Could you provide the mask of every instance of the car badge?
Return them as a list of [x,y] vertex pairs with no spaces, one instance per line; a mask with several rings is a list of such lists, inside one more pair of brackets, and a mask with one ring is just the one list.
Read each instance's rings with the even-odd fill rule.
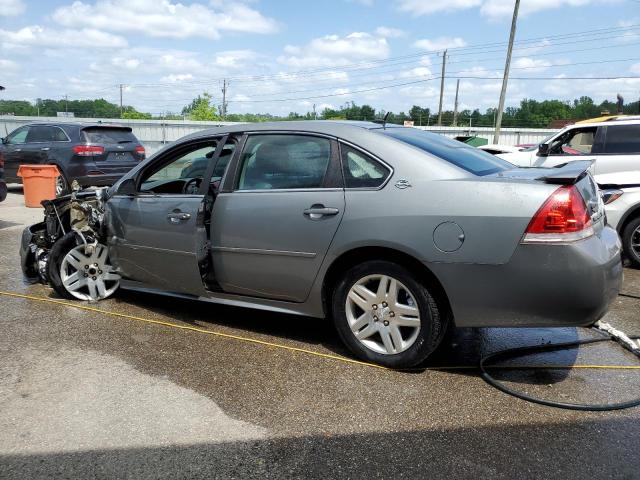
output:
[[402,190],[412,186],[408,180],[404,179],[400,179],[395,183],[395,187]]

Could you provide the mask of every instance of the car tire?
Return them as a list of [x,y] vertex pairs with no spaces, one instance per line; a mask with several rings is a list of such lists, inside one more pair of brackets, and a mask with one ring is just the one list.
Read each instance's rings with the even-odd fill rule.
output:
[[622,239],[623,249],[625,254],[635,268],[640,268],[640,216],[637,216],[628,222],[622,232],[621,239]]
[[[84,256],[84,244],[74,232],[70,232],[55,242],[49,253],[47,268],[47,275],[49,282],[53,288],[61,297],[72,300],[80,300],[95,301],[107,298],[118,290],[120,278],[110,265],[107,247],[101,244],[97,244],[95,254]],[[78,268],[69,265],[70,259],[68,255],[75,250],[75,263],[80,259]],[[68,281],[73,277],[74,271],[78,273],[78,281],[83,283],[74,284]],[[100,254],[104,251],[104,257]],[[63,274],[66,278],[62,279]]]
[[56,197],[60,197],[66,195],[70,193],[70,188],[69,183],[61,169],[58,167],[60,173],[56,180]]
[[[332,298],[332,313],[335,326],[341,339],[353,354],[360,359],[391,368],[409,368],[421,363],[436,349],[443,337],[446,330],[446,323],[438,305],[426,285],[421,282],[405,267],[389,261],[368,261],[351,268],[344,273],[334,288]],[[381,288],[384,280],[386,286]]]

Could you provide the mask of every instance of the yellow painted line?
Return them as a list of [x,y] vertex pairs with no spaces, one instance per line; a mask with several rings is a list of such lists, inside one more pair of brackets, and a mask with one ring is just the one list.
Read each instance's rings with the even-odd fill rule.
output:
[[[297,347],[290,346],[237,335],[224,333],[193,326],[183,325],[100,309],[79,303],[5,291],[0,291],[0,295],[8,297],[19,298],[34,301],[59,305],[115,317],[172,328],[206,334],[229,339],[305,354],[346,363],[392,371],[458,370],[477,370],[478,366],[437,366],[421,368],[403,369],[393,369],[372,363],[353,359],[337,355],[324,353]],[[489,366],[485,368],[514,369],[601,369],[631,370],[640,369],[640,366],[622,365],[600,365],[578,364],[576,365],[521,365]]]

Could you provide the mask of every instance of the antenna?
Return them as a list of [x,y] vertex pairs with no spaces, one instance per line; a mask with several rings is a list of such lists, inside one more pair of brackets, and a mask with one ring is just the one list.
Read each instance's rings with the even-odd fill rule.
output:
[[389,110],[385,115],[383,119],[382,126],[383,124],[383,129],[386,129],[386,123],[389,116],[391,112]]

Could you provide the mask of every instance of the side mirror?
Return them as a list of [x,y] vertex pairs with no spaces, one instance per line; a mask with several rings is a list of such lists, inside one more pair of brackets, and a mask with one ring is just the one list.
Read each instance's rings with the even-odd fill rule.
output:
[[7,141],[6,137],[0,137],[0,141],[2,144],[6,144],[7,142]]
[[544,144],[540,144],[538,150],[538,156],[545,157],[549,155],[549,144],[543,143]]
[[117,194],[124,195],[134,195],[137,193],[136,188],[136,181],[132,178],[128,178],[121,183],[118,187]]

